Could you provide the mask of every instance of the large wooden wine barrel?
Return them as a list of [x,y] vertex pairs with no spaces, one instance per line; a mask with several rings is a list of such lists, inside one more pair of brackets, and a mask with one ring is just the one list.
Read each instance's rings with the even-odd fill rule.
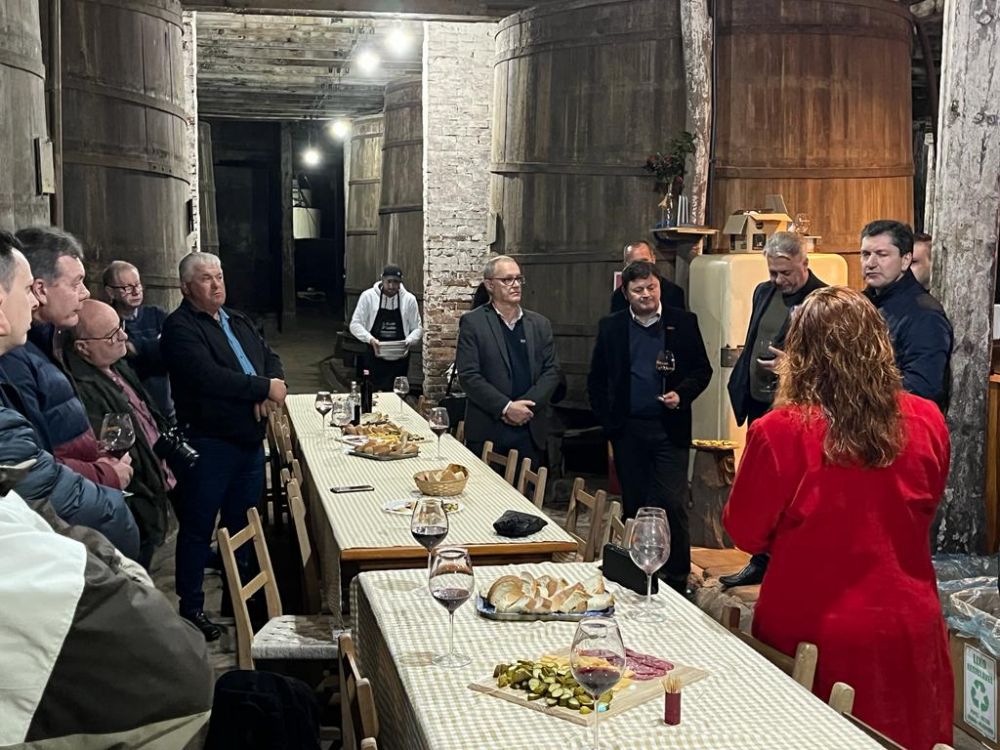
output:
[[44,70],[40,37],[38,0],[4,0],[0,5],[0,229],[11,231],[31,225],[49,223],[49,197],[39,193],[37,181],[35,138],[47,138],[45,111]]
[[210,122],[198,121],[198,157],[200,234],[200,250],[219,255],[218,221],[216,203],[212,133]]
[[422,161],[423,155],[422,82],[420,77],[407,77],[387,84],[385,91],[384,106],[381,194],[379,210],[379,228],[377,238],[380,262],[397,264],[402,269],[404,286],[422,301],[424,256],[423,249],[423,184]]
[[181,9],[179,0],[63,0],[62,33],[64,122],[73,126],[64,130],[64,176],[65,228],[80,237],[87,251],[88,276],[92,280],[111,259],[127,259],[140,269],[150,302],[172,307],[179,301],[177,262],[185,254],[188,229],[187,203],[190,189],[187,169],[181,40]]
[[377,239],[379,220],[380,186],[382,161],[383,116],[379,114],[355,119],[352,124],[352,135],[350,143],[348,201],[346,216],[345,262],[345,320],[350,320],[361,292],[373,284],[384,266],[384,258],[380,257]]
[[525,275],[524,305],[547,316],[552,321],[559,359],[568,380],[567,404],[585,404],[584,383],[599,318],[608,313],[614,271],[621,270],[622,248],[628,240],[647,237],[660,216],[652,176],[641,168],[649,154],[661,149],[684,128],[686,111],[679,0],[567,0],[541,5],[506,18],[498,26],[494,86],[494,118],[492,156],[492,208],[498,217],[495,251],[516,257]]
[[822,235],[821,249],[830,252],[847,252],[852,285],[861,285],[857,252],[861,227],[877,217],[912,221],[911,25],[906,7],[890,0],[718,0],[716,7],[717,53],[716,155],[712,183],[711,225],[721,229],[728,212],[761,206],[767,194],[781,193],[791,214],[805,212],[812,218],[811,232]]

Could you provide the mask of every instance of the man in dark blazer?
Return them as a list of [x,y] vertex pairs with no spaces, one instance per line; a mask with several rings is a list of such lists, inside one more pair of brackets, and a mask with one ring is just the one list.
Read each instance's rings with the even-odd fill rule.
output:
[[661,573],[670,586],[684,593],[690,567],[690,547],[687,476],[692,426],[691,404],[709,384],[712,372],[695,314],[660,304],[661,280],[653,264],[642,261],[628,265],[623,274],[623,284],[628,296],[629,308],[604,317],[600,322],[587,385],[592,410],[612,443],[616,469],[622,485],[625,517],[633,517],[642,505],[665,508],[671,532],[671,554]]
[[[813,290],[828,286],[809,270],[807,253],[799,234],[791,232],[775,232],[768,240],[763,251],[768,267],[770,279],[758,285],[753,293],[751,314],[745,344],[730,376],[728,390],[738,426],[746,422],[748,426],[771,408],[777,381],[773,371],[776,359],[781,353],[792,310],[803,302]],[[724,586],[754,585],[761,582],[767,569],[768,554],[756,554],[740,572],[719,578]]]
[[[643,239],[626,244],[623,251],[624,268],[634,262],[645,261],[655,265],[656,261],[655,253],[651,245]],[[661,278],[661,301],[664,305],[682,310],[686,309],[684,289],[665,278]],[[623,286],[613,291],[610,304],[610,312],[616,312],[627,309],[629,306],[623,283]]]
[[484,283],[491,301],[466,313],[460,318],[456,362],[459,381],[467,398],[465,432],[468,447],[479,456],[485,441],[493,441],[495,450],[505,453],[515,448],[521,457],[530,457],[535,468],[543,462],[549,426],[549,404],[560,378],[551,325],[544,316],[520,307],[524,279],[517,263],[508,256],[496,256],[484,268]]

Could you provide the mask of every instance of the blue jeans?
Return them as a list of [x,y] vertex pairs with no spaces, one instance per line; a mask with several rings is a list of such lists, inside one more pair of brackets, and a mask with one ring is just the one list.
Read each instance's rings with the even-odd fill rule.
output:
[[264,472],[263,448],[261,444],[238,444],[211,438],[192,438],[188,441],[201,457],[195,467],[182,476],[183,491],[177,508],[179,527],[176,554],[176,586],[182,614],[193,614],[204,609],[203,583],[204,571],[216,525],[216,518],[221,514],[219,524],[234,535],[247,525],[247,510],[257,504],[263,490]]

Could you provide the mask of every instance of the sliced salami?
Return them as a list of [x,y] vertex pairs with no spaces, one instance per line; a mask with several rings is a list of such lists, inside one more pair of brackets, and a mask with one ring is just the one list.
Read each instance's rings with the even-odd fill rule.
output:
[[627,667],[633,674],[635,679],[639,681],[645,681],[662,677],[674,668],[674,664],[650,655],[626,649]]

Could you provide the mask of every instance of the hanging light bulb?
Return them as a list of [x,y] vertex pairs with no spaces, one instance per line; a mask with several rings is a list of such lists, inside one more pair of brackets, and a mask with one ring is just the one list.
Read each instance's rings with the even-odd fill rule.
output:
[[343,118],[340,118],[330,123],[329,130],[333,137],[340,140],[344,140],[351,132],[351,122]]
[[308,147],[302,153],[302,160],[305,165],[309,167],[314,167],[319,165],[322,160],[322,156],[319,150],[313,147]]
[[373,50],[369,48],[364,48],[358,52],[355,58],[355,62],[359,70],[364,74],[369,75],[375,72],[379,67],[381,60],[378,54]]
[[385,39],[384,43],[387,50],[395,57],[404,57],[409,53],[413,45],[413,35],[406,28],[401,25],[397,25],[390,30]]

